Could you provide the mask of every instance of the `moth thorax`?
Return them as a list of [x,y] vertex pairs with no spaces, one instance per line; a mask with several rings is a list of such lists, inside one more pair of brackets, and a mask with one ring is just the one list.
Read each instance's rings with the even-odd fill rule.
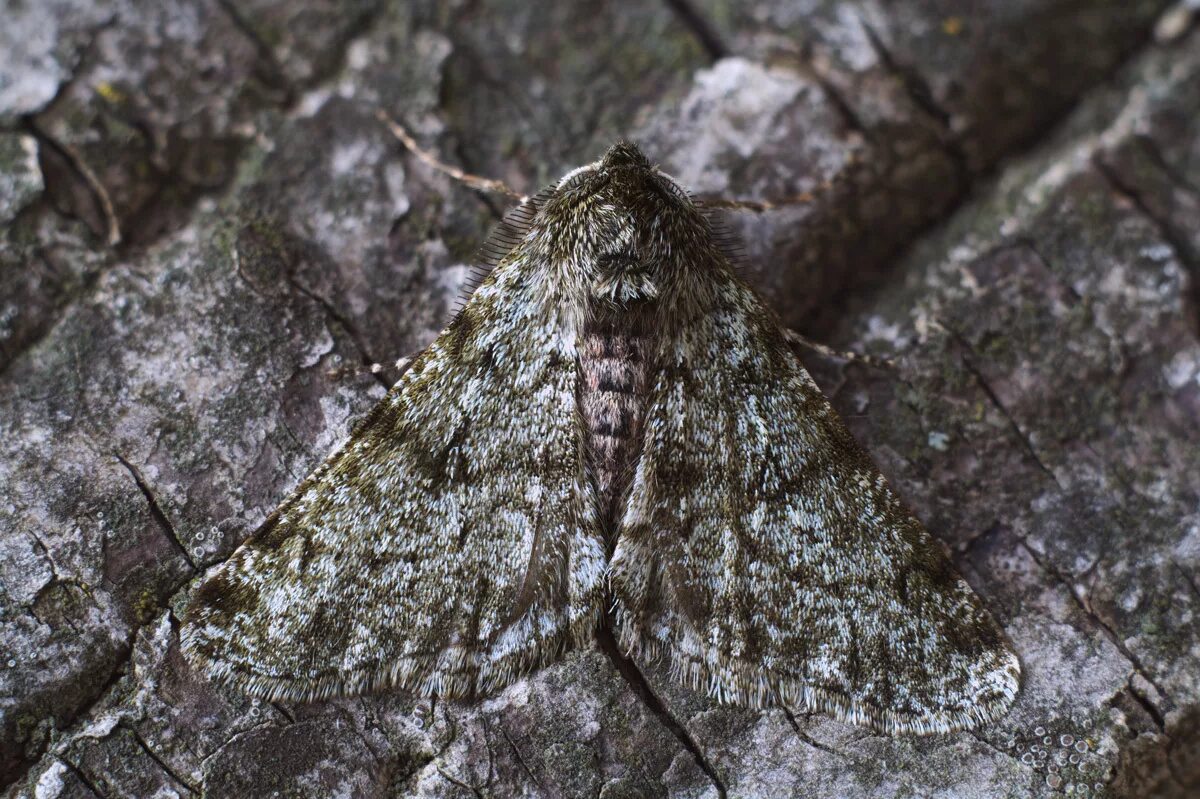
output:
[[653,350],[648,327],[635,318],[593,320],[585,328],[579,350],[580,366],[579,402],[587,437],[590,472],[598,501],[598,510],[606,531],[614,531],[641,447],[641,438],[651,365],[648,359]]
[[616,269],[606,270],[593,282],[592,291],[594,297],[619,308],[656,299],[659,295],[659,288],[655,277],[650,269],[636,265]]

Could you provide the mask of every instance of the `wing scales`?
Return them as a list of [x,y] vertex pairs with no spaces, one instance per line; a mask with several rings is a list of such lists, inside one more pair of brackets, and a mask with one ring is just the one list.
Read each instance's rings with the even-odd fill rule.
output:
[[496,690],[573,642],[590,639],[602,602],[604,553],[585,479],[583,446],[575,409],[576,358],[570,325],[540,300],[537,273],[515,260],[501,263],[451,324],[354,431],[350,440],[298,487],[255,536],[249,540],[195,593],[183,636],[184,652],[208,674],[269,698],[309,699],[395,686],[426,696],[458,697]]
[[627,649],[649,656],[668,654],[677,677],[726,701],[757,707],[778,704],[801,706],[888,731],[941,731],[975,725],[1001,714],[1016,696],[1019,666],[1002,633],[937,544],[898,499],[791,352],[775,321],[750,290],[728,274],[721,276],[716,307],[666,344],[646,418],[646,436],[611,566],[619,639]]

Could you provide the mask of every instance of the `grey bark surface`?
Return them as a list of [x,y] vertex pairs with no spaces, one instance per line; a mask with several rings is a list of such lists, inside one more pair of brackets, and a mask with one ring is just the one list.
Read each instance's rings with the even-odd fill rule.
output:
[[[0,627],[0,788],[8,797],[240,796],[869,797],[1192,796],[1200,787],[1200,39],[1191,5],[1135,0],[980,2],[511,2],[8,0],[0,27]],[[446,320],[482,241],[506,205],[456,184],[401,149],[374,115],[384,108],[446,159],[529,192],[628,136],[696,193],[761,200],[812,192],[812,202],[728,218],[745,242],[747,273],[786,321],[823,341],[896,359],[894,372],[801,355],[859,438],[1003,623],[1023,659],[1023,691],[1011,715],[979,731],[924,738],[882,736],[817,715],[731,709],[677,686],[656,663],[621,664],[599,650],[576,652],[484,703],[432,705],[392,694],[310,704],[261,703],[196,678],[179,656],[177,614],[204,572],[227,557],[380,396],[390,379],[338,368],[394,359],[426,344]]]

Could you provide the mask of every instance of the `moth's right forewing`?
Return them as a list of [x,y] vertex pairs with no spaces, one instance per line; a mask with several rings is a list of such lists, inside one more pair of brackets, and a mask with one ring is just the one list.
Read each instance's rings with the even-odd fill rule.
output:
[[585,472],[585,455],[575,405],[577,359],[571,325],[541,299],[537,269],[514,255],[495,269],[453,322],[415,362],[340,450],[303,482],[272,518],[198,589],[184,621],[183,647],[190,660],[211,676],[269,698],[309,699],[396,686],[427,696],[457,697],[495,691],[526,671],[555,657],[565,646],[591,638],[602,603],[604,555]]
[[776,322],[751,291],[730,274],[720,274],[715,307],[666,342],[646,415],[646,434],[611,567],[620,641],[628,651],[668,656],[679,679],[723,699],[750,706],[796,705],[888,731],[941,731],[972,726],[1002,714],[1016,695],[1019,665],[1002,632],[920,523],[901,503],[787,347]]

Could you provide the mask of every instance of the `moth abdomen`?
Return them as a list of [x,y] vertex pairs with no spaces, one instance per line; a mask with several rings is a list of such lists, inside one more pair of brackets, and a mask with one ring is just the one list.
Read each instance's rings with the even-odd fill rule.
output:
[[619,510],[617,506],[627,486],[638,451],[647,398],[649,362],[645,356],[649,348],[649,338],[645,334],[594,324],[584,331],[579,349],[580,377],[578,397],[586,434],[590,466],[602,522],[611,529]]

